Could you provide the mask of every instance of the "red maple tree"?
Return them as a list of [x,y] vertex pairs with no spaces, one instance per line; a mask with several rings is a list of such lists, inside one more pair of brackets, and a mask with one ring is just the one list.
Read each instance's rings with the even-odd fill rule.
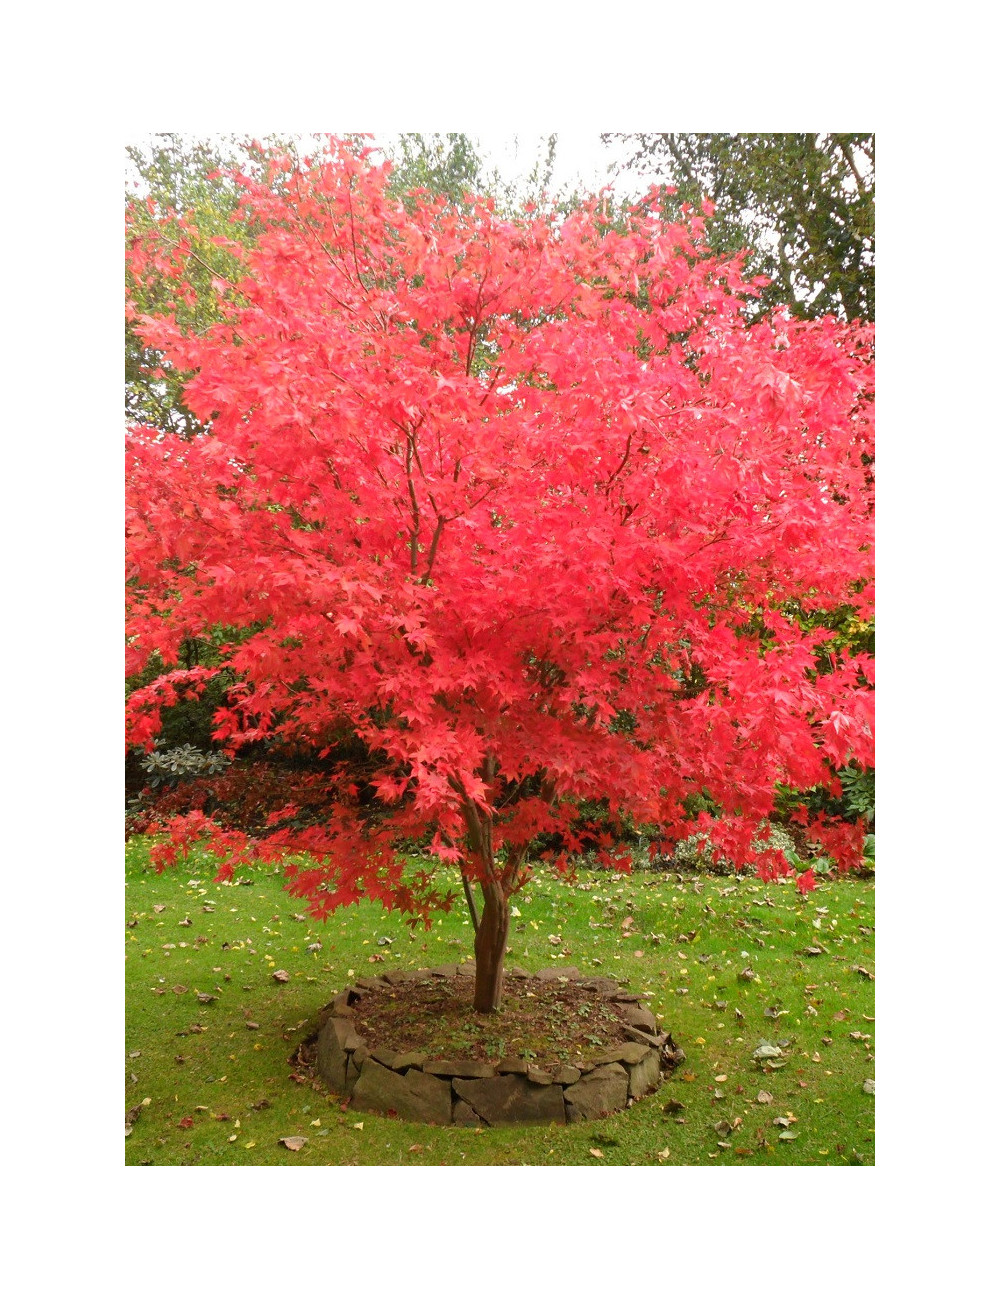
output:
[[[363,740],[379,769],[363,793],[343,768],[329,774],[332,813],[325,825],[300,827],[288,807],[253,841],[196,813],[171,823],[160,861],[205,836],[231,867],[250,853],[284,861],[291,889],[318,917],[365,896],[419,916],[448,901],[435,884],[433,860],[459,864],[470,902],[478,884],[475,1009],[499,1005],[511,898],[527,879],[529,847],[541,837],[577,850],[579,800],[604,799],[609,817],[658,827],[664,842],[704,829],[716,851],[770,876],[790,869],[782,854],[753,846],[782,786],[835,788],[838,766],[872,762],[872,660],[834,647],[834,615],[872,616],[871,337],[864,328],[778,316],[748,327],[740,262],[710,255],[699,215],[671,225],[652,195],[613,223],[598,198],[565,215],[532,209],[513,219],[478,197],[458,205],[425,192],[398,199],[387,190],[389,168],[356,143],[336,141],[306,164],[274,156],[263,179],[237,178],[254,245],[226,244],[242,275],[214,281],[222,320],[198,336],[184,334],[170,308],[137,322],[145,342],[192,376],[184,399],[209,431],[188,441],[146,427],[131,430],[128,443],[129,669],[160,665],[163,675],[129,699],[130,744],[152,745],[163,707],[223,671],[231,683],[214,734],[231,750],[271,736],[330,750],[345,732]],[[190,299],[195,233],[181,216],[181,238],[135,226],[129,252],[135,277],[157,276],[177,303]],[[816,819],[808,831],[845,865],[858,858],[860,827]],[[215,668],[177,668],[183,640],[230,628]],[[419,839],[431,848],[425,871],[408,870],[401,849]],[[685,821],[685,802],[700,791],[717,812]],[[310,853],[309,865],[288,864],[291,850]]]

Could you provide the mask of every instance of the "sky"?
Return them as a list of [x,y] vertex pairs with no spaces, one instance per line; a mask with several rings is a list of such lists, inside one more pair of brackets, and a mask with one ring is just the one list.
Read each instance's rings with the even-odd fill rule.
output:
[[[635,198],[646,191],[649,182],[630,174],[613,176],[608,172],[626,161],[629,150],[621,143],[613,140],[609,145],[602,144],[600,131],[578,130],[556,131],[557,138],[550,192],[554,198],[563,192],[570,193],[576,188],[583,192],[596,192],[608,184],[617,198]],[[467,132],[475,143],[487,175],[496,172],[505,184],[513,185],[527,194],[528,179],[536,167],[544,164],[549,133],[543,130],[512,132]],[[318,134],[295,134],[304,154],[317,146]],[[376,144],[388,144],[393,138],[394,132],[374,132]],[[149,139],[148,135],[136,135],[129,142],[139,144]]]

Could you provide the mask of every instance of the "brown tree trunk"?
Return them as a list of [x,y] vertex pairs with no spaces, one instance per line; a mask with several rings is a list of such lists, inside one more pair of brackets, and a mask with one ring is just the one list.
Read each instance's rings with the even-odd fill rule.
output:
[[[477,1012],[490,1013],[499,1009],[502,991],[504,958],[510,917],[508,897],[494,859],[491,818],[480,811],[472,800],[465,797],[464,812],[468,833],[468,844],[472,857],[477,861],[483,897],[482,912],[477,924],[469,892],[467,896],[476,928],[474,949],[476,960],[474,1008]],[[486,779],[492,779],[493,772],[487,764]]]
[[475,940],[476,971],[475,976],[474,1008],[477,1012],[488,1013],[499,1009],[503,987],[504,961],[510,918],[509,903],[499,882],[495,880],[483,883],[483,907]]

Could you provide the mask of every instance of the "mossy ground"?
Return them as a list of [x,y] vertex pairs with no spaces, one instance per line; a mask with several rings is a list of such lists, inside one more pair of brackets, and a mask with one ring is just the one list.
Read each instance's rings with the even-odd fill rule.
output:
[[[688,1058],[655,1095],[599,1122],[543,1129],[439,1129],[345,1110],[340,1102],[296,1082],[288,1059],[332,994],[357,976],[457,961],[471,954],[471,927],[463,909],[436,918],[430,930],[410,932],[402,919],[369,904],[350,909],[323,925],[305,919],[274,872],[245,873],[252,883],[215,885],[212,859],[196,856],[176,870],[158,876],[148,868],[148,842],[135,838],[126,846],[127,1110],[139,1109],[126,1142],[127,1164],[282,1165],[873,1164],[874,1098],[862,1085],[874,1076],[874,882],[847,878],[829,881],[803,899],[790,884],[764,885],[756,879],[582,872],[574,883],[539,875],[516,901],[508,960],[530,969],[562,964],[619,978],[660,1017]],[[763,1042],[783,1044],[778,1071],[753,1061],[753,1051]],[[295,1153],[279,1143],[287,1135],[309,1140]]]

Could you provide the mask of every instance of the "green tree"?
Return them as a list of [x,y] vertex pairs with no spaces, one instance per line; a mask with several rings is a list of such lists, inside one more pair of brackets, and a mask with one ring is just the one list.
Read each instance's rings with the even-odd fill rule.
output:
[[[192,137],[174,133],[159,133],[126,148],[126,216],[131,242],[171,213],[175,218],[165,229],[166,243],[191,243],[191,276],[189,293],[178,298],[174,282],[167,276],[148,277],[141,282],[126,271],[125,408],[127,424],[144,423],[191,438],[203,427],[184,402],[183,387],[189,376],[173,368],[159,351],[144,346],[135,329],[136,318],[171,310],[184,333],[202,333],[219,318],[215,277],[236,272],[239,263],[211,241],[220,238],[246,246],[253,241],[253,231],[238,217],[239,189],[229,173],[234,169],[257,173],[263,149],[235,136]],[[192,245],[191,226],[183,231],[176,218],[189,218],[197,232]]]
[[699,205],[706,196],[716,204],[708,235],[718,253],[732,253],[743,247],[750,249],[749,271],[772,279],[760,298],[761,310],[785,302],[798,317],[830,315],[871,321],[874,317],[874,136],[870,134],[815,133],[769,134],[630,133],[603,137],[606,143],[617,138],[632,146],[632,156],[624,166],[677,188],[676,201]]
[[454,202],[460,202],[465,194],[479,193],[484,186],[483,164],[474,141],[466,133],[401,133],[386,144],[386,151],[392,162],[394,169],[389,189],[395,195],[402,195],[416,189],[427,189],[433,193],[445,195]]

